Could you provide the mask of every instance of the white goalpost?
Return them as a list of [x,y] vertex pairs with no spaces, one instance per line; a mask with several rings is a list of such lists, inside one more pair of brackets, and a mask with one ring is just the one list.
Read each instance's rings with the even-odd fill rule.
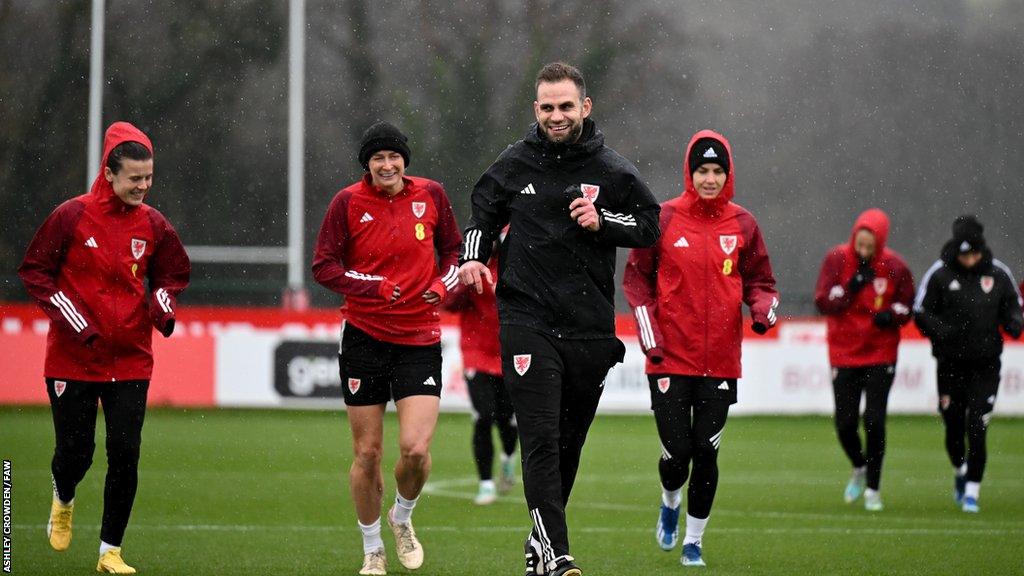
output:
[[[187,245],[186,249],[192,262],[219,264],[274,264],[287,266],[287,282],[282,294],[282,305],[289,309],[302,310],[308,308],[308,292],[305,285],[303,232],[304,226],[304,138],[305,0],[289,0],[288,184],[288,243],[285,247]],[[88,147],[86,177],[86,192],[91,188],[93,171],[100,161],[102,134],[104,36],[105,0],[93,0],[91,18],[90,69],[90,86],[88,112]]]

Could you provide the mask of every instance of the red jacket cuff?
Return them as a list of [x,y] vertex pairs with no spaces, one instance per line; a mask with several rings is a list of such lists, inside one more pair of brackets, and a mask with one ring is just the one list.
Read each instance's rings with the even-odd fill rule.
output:
[[90,325],[86,329],[79,333],[75,334],[75,337],[81,344],[86,345],[92,340],[99,336],[99,332],[94,326]]
[[153,326],[162,334],[168,338],[173,331],[175,315],[174,310],[176,303],[174,297],[164,290],[160,289],[153,292],[150,304],[150,315]]
[[428,291],[433,291],[439,295],[442,303],[445,301],[447,294],[447,290],[443,282],[439,278],[432,283],[428,289]]
[[379,289],[379,296],[385,300],[385,301],[390,302],[392,298],[393,291],[397,285],[395,282],[385,279],[381,281]]
[[154,326],[163,336],[168,337],[173,333],[175,322],[175,317],[173,313],[163,313],[154,316],[152,320]]
[[664,353],[661,347],[656,346],[646,351],[646,355],[649,360],[654,364],[660,364],[664,359]]

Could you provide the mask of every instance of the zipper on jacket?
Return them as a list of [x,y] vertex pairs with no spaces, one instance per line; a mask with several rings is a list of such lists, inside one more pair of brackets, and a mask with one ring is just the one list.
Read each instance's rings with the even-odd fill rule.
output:
[[[110,290],[113,306],[113,317],[117,319],[120,323],[119,305],[119,301],[121,286],[115,286]],[[110,378],[111,382],[116,382],[117,366],[116,346],[112,346],[110,353],[111,378]],[[114,263],[115,269],[117,266],[117,262]]]
[[[117,276],[120,261],[118,256],[114,256],[112,261],[107,263],[111,268],[109,271],[111,280],[116,284],[109,289],[109,296],[111,299],[113,316],[120,324],[121,318],[119,311],[120,308],[121,286]],[[109,352],[110,354],[110,382],[116,382],[117,368],[117,362],[115,338],[110,338],[109,344],[111,348]],[[131,236],[130,226],[123,222],[117,224],[124,230],[128,230],[128,236]],[[124,216],[125,212],[122,210],[119,216]],[[124,208],[128,205],[121,205]]]
[[705,230],[704,260],[705,276],[705,284],[709,289],[705,289],[705,301],[704,354],[705,360],[703,368],[704,377],[707,377],[709,372],[709,335],[710,318],[709,311],[711,298],[710,297],[711,275],[708,265],[710,261],[710,252],[709,248],[711,235],[709,231]]
[[[115,351],[111,351],[111,382],[116,382],[117,367],[118,359]],[[115,317],[117,317],[116,310],[115,312]],[[151,325],[149,329],[152,329]]]

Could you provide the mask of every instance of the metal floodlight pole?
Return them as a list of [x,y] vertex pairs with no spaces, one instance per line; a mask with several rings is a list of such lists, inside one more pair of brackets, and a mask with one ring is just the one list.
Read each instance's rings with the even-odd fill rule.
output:
[[92,0],[90,59],[90,83],[88,117],[88,129],[86,181],[86,192],[91,188],[93,178],[100,162],[100,154],[103,88],[104,28],[105,0]]
[[[304,301],[304,259],[303,255],[304,213],[304,92],[305,0],[290,0],[289,31],[289,64],[288,181],[288,227],[288,290],[293,298],[297,298]],[[294,301],[291,307],[296,307]]]

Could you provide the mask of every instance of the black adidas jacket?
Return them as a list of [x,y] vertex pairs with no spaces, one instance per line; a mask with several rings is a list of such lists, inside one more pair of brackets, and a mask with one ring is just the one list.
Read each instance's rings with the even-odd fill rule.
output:
[[[472,192],[472,219],[465,231],[461,261],[487,261],[495,238],[507,223],[511,228],[500,249],[497,293],[500,324],[533,328],[560,338],[581,339],[609,338],[615,335],[614,292],[616,247],[646,247],[656,242],[660,234],[658,224],[659,206],[632,163],[604,145],[604,136],[588,118],[578,141],[569,145],[552,143],[540,134],[537,124],[532,125],[526,138],[509,146],[479,179]],[[602,220],[599,232],[588,232],[571,219],[566,189],[576,184],[592,196]]]
[[956,260],[956,247],[951,241],[943,249],[941,258],[933,264],[923,277],[914,303],[915,321],[922,333],[932,341],[933,356],[942,360],[981,360],[999,358],[1003,349],[1003,338],[999,330],[1000,325],[1014,338],[1021,336],[1022,324],[1021,296],[1008,268],[998,260],[993,259],[991,252],[986,247],[981,261],[970,270],[963,269]]

